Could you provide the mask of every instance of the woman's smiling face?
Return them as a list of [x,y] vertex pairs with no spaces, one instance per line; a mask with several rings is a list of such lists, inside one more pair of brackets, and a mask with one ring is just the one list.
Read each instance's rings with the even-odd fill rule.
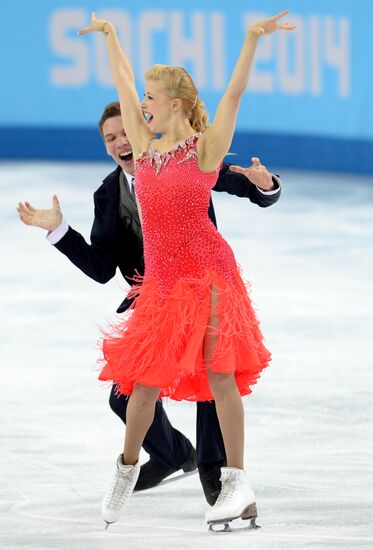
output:
[[150,129],[154,133],[162,133],[167,130],[172,112],[172,106],[174,99],[169,96],[162,81],[157,81],[147,80],[146,83],[144,97],[142,103],[142,107],[144,116]]

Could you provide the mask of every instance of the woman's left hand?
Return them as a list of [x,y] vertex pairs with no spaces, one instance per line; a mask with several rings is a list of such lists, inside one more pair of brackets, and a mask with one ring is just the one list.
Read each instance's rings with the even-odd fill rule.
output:
[[269,18],[251,25],[248,30],[259,36],[268,34],[272,34],[274,32],[279,29],[284,30],[293,30],[297,27],[294,25],[290,25],[287,23],[278,23],[278,20],[288,14],[290,10],[285,10]]
[[79,35],[83,35],[92,32],[105,32],[105,26],[107,25],[111,25],[111,23],[106,20],[101,19],[97,19],[96,16],[95,12],[92,12],[91,19],[91,25],[82,29],[78,32]]

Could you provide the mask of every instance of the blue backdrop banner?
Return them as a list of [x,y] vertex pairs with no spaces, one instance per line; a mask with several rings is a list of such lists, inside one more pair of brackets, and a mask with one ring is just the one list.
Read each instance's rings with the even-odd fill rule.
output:
[[[77,36],[77,30],[89,24],[91,11],[95,10],[98,17],[108,18],[116,24],[120,39],[134,66],[139,94],[144,93],[143,73],[155,62],[184,66],[192,74],[212,118],[232,72],[249,22],[274,13],[283,7],[292,9],[286,21],[297,25],[294,33],[279,32],[261,39],[250,83],[241,105],[234,144],[238,153],[247,156],[265,153],[270,161],[282,165],[351,170],[373,172],[373,74],[371,21],[373,17],[373,2],[362,0],[358,8],[349,0],[290,0],[284,6],[277,0],[255,2],[207,0],[203,2],[130,1],[116,0],[92,2],[87,0],[22,2],[3,0],[2,11],[7,24],[3,25],[1,59],[2,75],[0,113],[1,157],[66,158],[99,158],[101,147],[98,138],[92,136],[104,105],[117,98],[109,68],[103,35]],[[92,150],[86,151],[88,138]],[[24,139],[31,140],[25,147]]]

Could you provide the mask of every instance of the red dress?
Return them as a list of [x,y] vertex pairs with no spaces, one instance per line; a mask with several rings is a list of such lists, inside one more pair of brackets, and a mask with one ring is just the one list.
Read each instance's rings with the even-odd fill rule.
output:
[[262,343],[262,335],[231,248],[217,230],[208,217],[208,209],[211,191],[218,177],[219,169],[205,174],[198,167],[196,147],[199,135],[197,134],[176,145],[168,152],[161,154],[152,149],[142,154],[136,161],[136,192],[141,207],[144,248],[145,272],[140,284],[133,287],[129,294],[136,296],[132,309],[125,314],[123,321],[111,327],[110,333],[104,333],[103,346],[103,368],[98,378],[116,382],[120,393],[131,394],[134,383],[161,388],[160,397],[168,396],[176,400],[204,401],[214,399],[209,387],[203,355],[203,345],[211,307],[211,289],[213,285],[218,291],[219,300],[216,312],[219,316],[218,339],[209,368],[214,372],[233,373],[241,395],[247,395],[270,359],[270,354]]

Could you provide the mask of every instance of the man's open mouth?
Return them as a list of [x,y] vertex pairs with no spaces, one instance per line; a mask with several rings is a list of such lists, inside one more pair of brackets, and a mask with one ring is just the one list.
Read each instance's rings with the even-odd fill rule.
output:
[[128,162],[132,160],[133,159],[133,155],[132,151],[128,153],[123,153],[119,155],[120,159],[124,162]]

